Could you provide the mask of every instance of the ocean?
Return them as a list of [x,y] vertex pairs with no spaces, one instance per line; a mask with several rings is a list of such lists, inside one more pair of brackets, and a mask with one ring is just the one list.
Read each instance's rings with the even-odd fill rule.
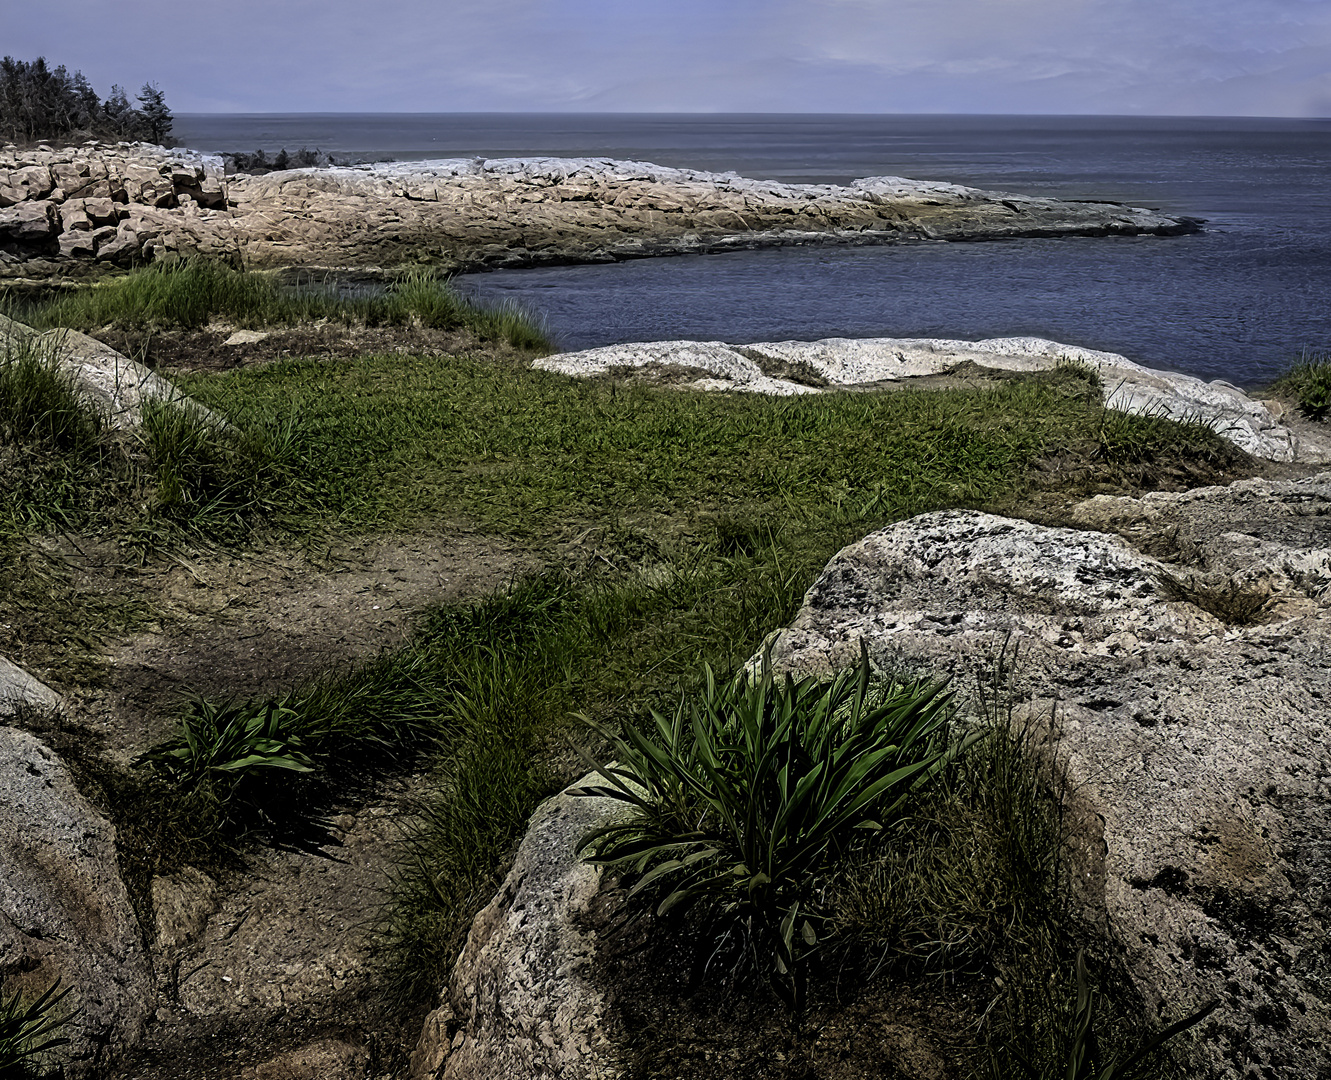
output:
[[569,350],[627,341],[681,338],[743,342],[834,337],[981,337],[1032,335],[1119,353],[1147,365],[1256,387],[1304,354],[1331,351],[1331,120],[1200,118],[855,115],[397,114],[194,115],[177,116],[174,132],[187,146],[212,152],[319,148],[341,157],[406,160],[461,157],[590,156],[630,159],[800,183],[841,183],[868,175],[898,175],[1064,199],[1108,199],[1207,219],[1205,232],[1185,237],[1049,239],[853,248],[795,248],[466,275],[457,284],[481,299],[514,301],[543,319],[560,347]]

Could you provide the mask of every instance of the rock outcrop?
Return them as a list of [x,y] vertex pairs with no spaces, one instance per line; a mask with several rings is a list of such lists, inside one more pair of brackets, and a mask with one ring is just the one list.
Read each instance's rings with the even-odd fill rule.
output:
[[[1076,791],[1073,846],[1082,853],[1079,898],[1096,926],[1114,936],[1150,1020],[1161,1027],[1214,997],[1223,1003],[1204,1026],[1173,1044],[1200,1080],[1230,1080],[1257,1075],[1285,1080],[1322,1080],[1331,1070],[1331,703],[1331,473],[1296,481],[1247,480],[1230,486],[1134,498],[1096,497],[1074,509],[1080,529],[1052,528],[970,511],[931,513],[886,528],[839,552],[810,590],[794,622],[770,640],[772,662],[782,671],[826,674],[856,661],[863,641],[878,665],[951,677],[963,703],[1002,655],[1017,660],[1010,688],[1020,712],[1044,724]],[[608,800],[572,799],[565,793],[538,810],[505,885],[476,920],[439,1008],[428,1017],[411,1067],[413,1079],[619,1075],[617,1048],[601,1033],[615,990],[587,977],[599,945],[590,911],[599,875],[572,855],[578,836],[621,810]]]
[[223,176],[221,158],[139,144],[89,145],[78,149],[0,150],[0,264],[10,262],[10,273],[56,273],[93,262],[120,265],[192,253],[239,258],[252,267],[381,268],[425,262],[453,271],[566,262],[600,262],[655,255],[798,244],[861,244],[1051,236],[1170,235],[1197,231],[1197,221],[1113,203],[1069,202],[893,177],[866,178],[847,185],[796,185],[608,159],[475,159],[290,170],[258,176]]
[[577,797],[565,792],[547,801],[534,813],[509,875],[488,906],[477,915],[439,1007],[428,1016],[411,1063],[411,1080],[603,1080],[619,1074],[601,1022],[606,1006],[605,993],[590,976],[597,935],[582,919],[600,887],[601,872],[574,854],[575,845],[591,829],[614,820],[625,805],[609,799]]
[[781,670],[824,673],[853,662],[863,641],[876,662],[950,675],[959,689],[974,685],[1004,647],[1017,649],[1016,690],[1035,715],[1053,715],[1056,745],[1097,825],[1082,841],[1105,852],[1101,878],[1087,883],[1121,945],[1136,988],[1161,1024],[1213,996],[1224,1004],[1184,1049],[1197,1077],[1319,1080],[1331,1071],[1331,703],[1331,473],[1298,482],[1252,481],[1177,495],[1093,499],[1076,512],[1087,527],[1116,530],[1134,542],[1096,531],[1048,528],[973,512],[930,513],[885,529],[839,552],[810,590],[796,619],[772,643],[772,659]]
[[0,272],[39,274],[56,270],[55,262],[76,265],[91,261],[115,266],[178,254],[224,255],[230,236],[219,220],[229,217],[221,158],[136,143],[111,146],[93,142],[77,148],[20,150],[10,147],[0,151]]
[[56,692],[4,657],[0,655],[0,718],[11,716],[19,709],[25,706],[33,706],[44,709],[54,709],[60,705],[60,697]]
[[61,1034],[73,1040],[62,1052],[66,1076],[84,1077],[138,1041],[154,1000],[152,977],[138,927],[119,873],[113,827],[76,791],[67,770],[49,748],[30,733],[0,726],[0,934],[0,981],[6,993],[21,991],[34,998],[58,980],[72,991],[60,1007],[71,1018]]
[[683,385],[692,389],[745,391],[782,395],[817,393],[832,389],[871,388],[944,373],[965,362],[1003,371],[1035,371],[1072,361],[1096,369],[1105,387],[1106,406],[1129,412],[1163,416],[1182,421],[1201,420],[1249,454],[1270,461],[1331,464],[1331,437],[1293,430],[1267,402],[1252,399],[1232,384],[1146,368],[1119,355],[1035,338],[1005,338],[976,341],[877,338],[730,345],[720,342],[671,341],[614,345],[540,359],[532,364],[539,369],[579,377],[636,372],[649,376],[665,370],[686,375]]

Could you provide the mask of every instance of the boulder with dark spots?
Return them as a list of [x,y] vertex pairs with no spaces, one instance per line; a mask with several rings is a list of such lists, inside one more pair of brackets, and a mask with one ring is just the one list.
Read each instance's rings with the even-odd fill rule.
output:
[[791,625],[772,641],[772,661],[782,670],[826,673],[855,661],[862,641],[878,664],[950,676],[964,696],[1004,653],[1017,656],[1013,689],[1033,716],[1053,717],[1050,734],[1084,802],[1082,847],[1103,851],[1102,869],[1082,886],[1118,941],[1145,1010],[1161,1026],[1214,997],[1223,1003],[1204,1028],[1178,1045],[1198,1078],[1239,1078],[1251,1066],[1282,1080],[1321,1080],[1331,1072],[1331,651],[1331,473],[1301,481],[1263,481],[1139,499],[1096,499],[1078,508],[1076,518],[1131,539],[964,512],[928,514],[891,526],[843,550],[826,567]]
[[118,866],[114,829],[77,791],[66,768],[46,745],[30,733],[0,726],[0,983],[6,993],[20,991],[33,999],[57,981],[72,990],[63,1003],[71,1019],[61,1033],[73,1041],[60,1051],[68,1077],[82,1077],[108,1065],[140,1038],[145,1020],[154,1007],[154,989],[148,959]]
[[586,833],[623,815],[626,805],[609,799],[576,797],[567,791],[546,801],[534,814],[507,878],[488,906],[477,915],[439,1006],[427,1018],[410,1067],[411,1080],[606,1080],[619,1074],[614,1052],[602,1023],[607,1005],[605,990],[591,977],[597,934],[582,918],[600,890],[601,871],[575,855],[575,846]]

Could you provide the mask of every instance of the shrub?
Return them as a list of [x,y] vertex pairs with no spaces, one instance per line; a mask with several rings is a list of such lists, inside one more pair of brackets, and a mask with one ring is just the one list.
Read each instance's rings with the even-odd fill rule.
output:
[[54,1047],[68,1043],[69,1039],[63,1037],[47,1038],[69,1021],[55,1016],[56,1008],[70,992],[71,987],[57,993],[58,980],[34,1001],[25,1006],[19,991],[7,997],[0,996],[0,1080],[16,1080],[36,1074],[35,1059]]
[[619,763],[595,767],[604,782],[579,792],[627,802],[635,811],[625,820],[591,832],[579,845],[595,863],[619,866],[638,877],[631,892],[651,895],[658,915],[700,907],[714,926],[740,931],[757,963],[775,975],[774,985],[799,1000],[801,957],[817,944],[824,917],[815,900],[816,890],[834,864],[855,846],[858,838],[893,821],[917,790],[944,767],[956,751],[949,738],[950,697],[936,682],[874,682],[866,653],[856,668],[826,682],[813,678],[777,680],[766,663],[753,679],[744,674],[721,686],[707,667],[702,696],[682,700],[670,718],[653,711],[655,730],[648,734],[626,725],[620,738],[608,737]]

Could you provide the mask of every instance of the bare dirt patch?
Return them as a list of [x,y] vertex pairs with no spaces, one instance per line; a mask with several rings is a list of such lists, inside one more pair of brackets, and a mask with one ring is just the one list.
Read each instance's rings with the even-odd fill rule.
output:
[[504,343],[479,341],[470,331],[411,326],[368,327],[326,322],[289,327],[273,327],[238,334],[234,326],[213,326],[200,330],[125,331],[107,327],[93,334],[105,343],[152,368],[204,372],[217,372],[293,358],[348,359],[373,354],[443,355],[482,349],[497,359],[518,362],[531,356]]
[[[80,700],[80,714],[101,733],[109,750],[124,761],[169,733],[183,695],[196,693],[214,697],[259,698],[276,695],[327,672],[372,659],[380,650],[404,643],[425,609],[493,592],[542,562],[539,555],[499,539],[461,531],[354,540],[311,552],[273,548],[249,555],[177,556],[140,569],[115,567],[121,589],[136,593],[157,616],[138,631],[109,642],[104,651],[106,665],[99,686],[70,688]],[[82,552],[66,547],[60,552],[86,575],[97,576],[100,560],[115,553],[92,551],[84,544]]]

